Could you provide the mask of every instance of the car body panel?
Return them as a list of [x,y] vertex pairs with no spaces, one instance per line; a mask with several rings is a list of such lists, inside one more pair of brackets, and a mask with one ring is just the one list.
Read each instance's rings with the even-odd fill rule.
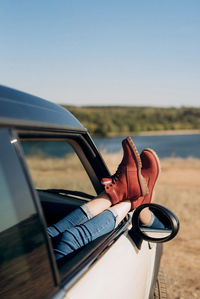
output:
[[52,126],[63,127],[74,130],[87,131],[78,120],[67,110],[55,104],[35,96],[30,95],[4,86],[0,86],[0,116],[4,122],[12,120],[12,124],[20,120],[20,124],[23,120],[26,125],[31,124],[37,126],[46,125],[48,124]]
[[141,250],[137,249],[133,241],[129,237],[127,233],[124,233],[102,256],[102,257],[95,262],[83,277],[79,279],[78,283],[73,286],[66,294],[65,299],[73,299],[84,298],[93,299],[91,298],[100,299],[108,299],[112,298],[119,299],[124,298],[129,299],[147,299],[149,295],[149,291],[151,280],[151,276],[153,268],[156,246],[155,243],[151,250],[149,248],[148,242],[143,242]]

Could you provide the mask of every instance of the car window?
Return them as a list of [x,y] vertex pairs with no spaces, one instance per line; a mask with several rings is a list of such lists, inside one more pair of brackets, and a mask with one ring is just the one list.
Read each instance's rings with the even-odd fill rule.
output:
[[[46,136],[36,137],[23,132],[20,136],[20,141],[25,157],[29,172],[37,192],[38,197],[46,223],[47,227],[52,226],[76,208],[85,203],[85,201],[93,198],[96,194],[96,189],[94,189],[92,182],[95,184],[99,180],[91,162],[91,156],[96,158],[95,163],[99,166],[99,172],[102,172],[101,164],[96,157],[88,145],[76,136],[64,137],[63,139],[59,138]],[[61,280],[70,283],[78,278],[86,270],[85,263],[90,264],[94,257],[90,253],[95,251],[95,256],[99,256],[99,252],[105,250],[105,245],[104,240],[108,240],[108,235],[105,236],[68,255],[59,261],[57,261],[58,272]],[[54,247],[54,243],[60,238],[54,240],[51,237],[52,247]],[[60,189],[69,191],[72,190],[72,192],[59,192]],[[115,229],[117,234],[118,228]],[[89,195],[88,197],[84,195]]]
[[71,144],[65,140],[22,140],[21,142],[29,169],[36,189],[59,189],[79,191],[93,195],[97,194],[96,193],[93,186],[87,174],[85,169]]
[[8,131],[4,130],[0,130],[0,141],[1,145],[0,150],[0,235],[0,298],[43,298],[53,291],[54,285],[53,277],[50,265],[41,223],[32,200],[32,197],[26,182],[24,174],[14,148],[9,139]]

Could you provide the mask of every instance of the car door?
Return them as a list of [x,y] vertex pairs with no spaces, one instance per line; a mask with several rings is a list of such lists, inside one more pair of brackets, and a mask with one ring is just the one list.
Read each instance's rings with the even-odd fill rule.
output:
[[[27,171],[29,172],[31,180],[39,198],[46,220],[46,226],[50,224],[64,216],[63,211],[67,212],[95,196],[102,187],[100,187],[100,180],[104,167],[92,142],[80,134],[67,133],[63,135],[56,135],[50,132],[47,135],[42,132],[35,134],[32,132],[27,132],[19,135],[24,154],[26,158]],[[62,266],[57,265],[63,293],[67,299],[74,298],[148,298],[150,289],[156,251],[156,245],[150,245],[144,241],[140,250],[138,250],[135,244],[128,234],[128,230],[132,226],[130,225],[131,213],[113,232],[96,240],[79,251]],[[95,168],[97,164],[99,168]]]
[[68,299],[91,298],[99,299],[103,298],[107,299],[112,298],[132,298],[139,299],[144,298],[149,298],[150,289],[151,285],[151,281],[153,274],[156,250],[156,246],[154,243],[150,250],[148,242],[143,242],[141,249],[139,251],[126,231],[110,246],[104,251],[96,261],[81,278],[80,280],[71,287],[64,298]]
[[49,251],[48,242],[36,204],[33,200],[32,191],[27,182],[26,176],[15,147],[17,140],[8,129],[0,129],[0,221],[0,298],[44,298],[55,295],[56,289],[56,276],[53,270],[49,256]]

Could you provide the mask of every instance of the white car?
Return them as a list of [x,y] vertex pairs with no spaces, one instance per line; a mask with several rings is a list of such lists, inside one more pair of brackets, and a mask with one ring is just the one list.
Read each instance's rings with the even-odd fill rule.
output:
[[109,299],[127,299],[166,298],[166,292],[162,293],[160,287],[159,268],[162,249],[161,243],[169,240],[176,235],[179,225],[177,218],[172,212],[163,207],[149,204],[150,209],[165,223],[167,229],[150,231],[140,227],[139,214],[143,206],[128,215],[112,232],[101,237],[56,263],[51,242],[47,234],[47,226],[57,221],[74,209],[89,200],[102,191],[101,178],[111,175],[88,132],[72,114],[59,106],[39,98],[8,88],[1,86],[0,91],[0,233],[0,298],[55,298],[78,299],[82,298]]

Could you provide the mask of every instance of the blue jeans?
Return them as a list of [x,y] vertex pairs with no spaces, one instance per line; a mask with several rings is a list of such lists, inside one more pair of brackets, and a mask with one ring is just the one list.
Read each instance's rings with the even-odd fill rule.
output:
[[[107,210],[98,215],[94,217],[90,214],[89,210],[85,209],[85,205],[76,209],[69,214],[58,222],[47,229],[49,235],[52,239],[52,242],[56,259],[57,260],[67,255],[84,246],[90,242],[105,234],[111,232],[115,228],[116,220],[117,215],[115,215],[113,210]],[[164,228],[164,226],[153,214],[152,222],[148,227],[155,228]]]
[[77,208],[68,215],[60,221],[54,225],[48,228],[48,233],[51,238],[53,238],[53,246],[56,259],[57,260],[67,255],[84,246],[90,242],[103,235],[113,230],[115,226],[116,220],[115,215],[108,209],[90,220],[88,216],[81,208]]

